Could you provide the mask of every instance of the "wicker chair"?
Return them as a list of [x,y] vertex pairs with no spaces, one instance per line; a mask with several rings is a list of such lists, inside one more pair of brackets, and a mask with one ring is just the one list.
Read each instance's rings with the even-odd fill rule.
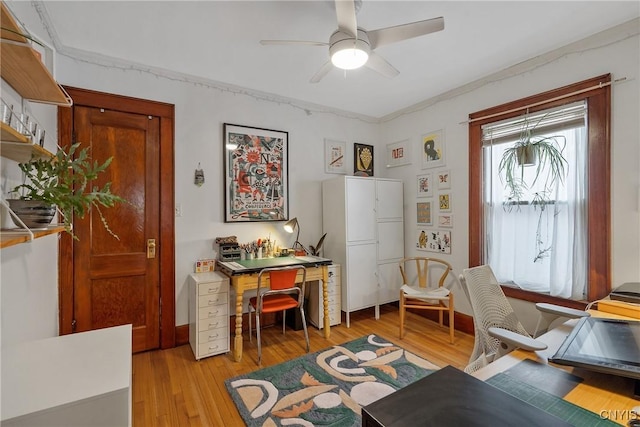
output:
[[[405,331],[406,308],[438,311],[440,326],[443,326],[443,312],[449,312],[449,324],[450,342],[454,343],[454,305],[453,294],[444,285],[445,280],[452,269],[451,265],[445,261],[436,258],[418,257],[403,258],[399,263],[403,284],[400,290],[399,315],[400,319],[399,332],[400,339],[404,339]],[[438,287],[429,287],[429,272],[439,275]],[[416,277],[410,280],[408,272],[410,265],[415,263]]]

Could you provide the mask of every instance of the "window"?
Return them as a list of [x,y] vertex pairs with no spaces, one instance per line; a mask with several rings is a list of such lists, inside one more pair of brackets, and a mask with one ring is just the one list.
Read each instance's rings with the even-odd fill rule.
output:
[[[610,288],[610,184],[609,167],[610,76],[606,75],[476,113],[470,115],[470,183],[469,266],[488,264],[492,266],[507,295],[532,301],[562,302],[579,308],[581,304],[570,304],[567,300],[581,301],[598,299],[606,295]],[[549,187],[545,179],[539,179],[517,197],[505,190],[504,179],[499,179],[500,160],[505,149],[513,145],[524,127],[535,122],[536,135],[556,138],[568,162],[566,179]],[[524,168],[525,178],[536,171],[536,166]],[[539,198],[542,194],[547,199],[540,210]]]

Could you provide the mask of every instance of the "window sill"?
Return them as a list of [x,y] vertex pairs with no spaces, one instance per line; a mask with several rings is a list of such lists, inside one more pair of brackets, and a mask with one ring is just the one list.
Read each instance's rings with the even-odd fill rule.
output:
[[535,292],[520,289],[505,285],[501,285],[504,294],[508,297],[534,303],[549,303],[580,310],[584,310],[587,305],[587,301],[578,301],[542,294]]

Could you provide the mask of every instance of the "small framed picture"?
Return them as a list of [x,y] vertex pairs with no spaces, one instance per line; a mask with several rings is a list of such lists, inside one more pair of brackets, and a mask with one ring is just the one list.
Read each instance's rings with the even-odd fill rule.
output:
[[417,178],[417,197],[431,197],[433,194],[433,189],[432,176],[431,172],[426,174],[418,175]]
[[359,176],[374,176],[374,147],[370,145],[355,143],[354,146],[354,175]]
[[346,142],[328,139],[324,139],[325,147],[325,173],[347,174],[346,151]]
[[438,197],[439,203],[439,210],[442,212],[450,212],[451,210],[451,202],[450,193],[446,192],[448,193],[440,193]]
[[426,201],[424,202],[417,202],[416,207],[417,205],[417,222],[422,225],[432,225],[432,201]]
[[402,141],[390,144],[387,145],[387,168],[400,166],[407,165],[411,164],[411,146],[408,139]]
[[447,230],[427,229],[418,227],[416,234],[417,238],[416,247],[417,250],[447,254],[451,254],[451,231]]
[[444,213],[446,214],[439,214],[438,217],[438,224],[436,224],[440,227],[444,227],[449,228],[453,227],[453,221],[452,214],[448,214]]
[[421,139],[422,155],[422,169],[444,166],[445,164],[445,158],[444,135],[443,130],[439,130],[424,134]]
[[450,170],[442,170],[437,173],[437,185],[439,190],[448,189],[452,188],[451,187],[451,175]]

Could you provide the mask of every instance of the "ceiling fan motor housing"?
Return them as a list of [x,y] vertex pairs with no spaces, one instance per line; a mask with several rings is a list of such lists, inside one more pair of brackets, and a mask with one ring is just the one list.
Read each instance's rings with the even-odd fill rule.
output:
[[[330,45],[329,50],[331,59],[334,65],[340,68],[347,69],[354,69],[364,65],[367,61],[371,49],[367,33],[358,27],[357,38],[340,30],[335,31],[330,38]],[[345,59],[344,56],[348,56],[348,63],[343,63],[339,61]]]

